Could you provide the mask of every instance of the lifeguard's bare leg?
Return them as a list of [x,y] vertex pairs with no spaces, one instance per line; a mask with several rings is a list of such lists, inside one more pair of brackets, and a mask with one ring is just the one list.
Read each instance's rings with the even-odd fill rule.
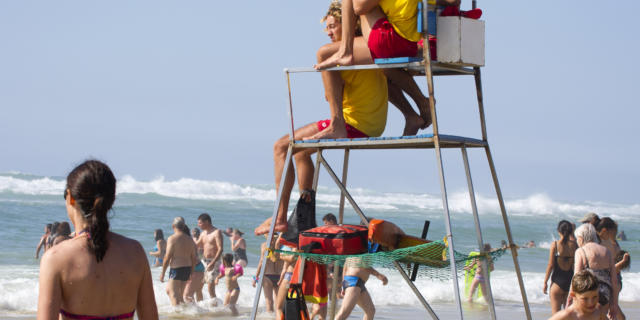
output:
[[428,98],[424,96],[424,95],[411,75],[407,71],[398,69],[384,69],[385,74],[390,82],[392,83],[408,94],[416,104],[420,112],[420,116],[423,120],[424,123],[421,129],[428,127],[431,123],[429,104]]
[[403,135],[414,135],[424,126],[425,122],[414,110],[407,99],[405,97],[402,91],[399,87],[389,80],[388,81],[388,93],[389,101],[395,106],[399,109],[405,118],[405,126],[403,131]]
[[[290,195],[293,187],[295,176],[292,166],[290,165],[286,173],[285,184],[283,187],[281,200],[277,215],[275,229],[276,232],[283,232],[287,230],[287,213]],[[286,135],[279,139],[274,145],[274,170],[276,190],[279,190],[280,178],[284,169],[285,160],[290,138]],[[295,131],[295,135],[296,139],[306,138],[319,132],[318,131],[316,123],[311,123]],[[267,218],[263,223],[254,230],[256,235],[261,235],[269,232],[271,218]],[[299,174],[305,179],[309,174],[313,176],[313,167],[310,173]],[[303,169],[308,167],[303,164]]]

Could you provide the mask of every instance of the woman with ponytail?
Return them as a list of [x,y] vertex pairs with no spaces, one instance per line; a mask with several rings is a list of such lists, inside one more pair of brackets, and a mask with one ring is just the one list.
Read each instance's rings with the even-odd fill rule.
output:
[[69,173],[64,195],[68,215],[75,229],[75,237],[56,246],[47,251],[41,260],[37,319],[133,319],[135,311],[139,319],[158,319],[157,309],[155,301],[150,270],[145,252],[141,245],[136,241],[109,231],[108,213],[114,203],[116,191],[116,179],[107,165],[99,161],[89,160],[78,166]]
[[570,287],[573,274],[574,258],[578,246],[576,242],[571,240],[571,236],[573,232],[573,226],[569,221],[563,220],[558,223],[557,231],[561,240],[554,241],[550,247],[549,260],[545,276],[543,288],[543,293],[547,295],[547,284],[552,271],[551,282],[552,282],[549,293],[551,304],[552,314],[559,312],[566,302]]

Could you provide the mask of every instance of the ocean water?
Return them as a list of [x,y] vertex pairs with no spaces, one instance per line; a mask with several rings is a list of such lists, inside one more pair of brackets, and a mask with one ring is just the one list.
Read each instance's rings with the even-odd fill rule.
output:
[[[183,216],[191,227],[195,227],[198,214],[206,212],[212,216],[214,225],[220,228],[233,227],[244,231],[248,247],[249,265],[245,274],[252,275],[255,271],[262,237],[253,236],[252,229],[272,213],[275,191],[272,185],[240,185],[229,182],[189,179],[167,180],[161,177],[150,181],[140,181],[131,176],[121,176],[118,181],[118,196],[110,218],[112,230],[140,241],[147,251],[154,247],[153,230],[161,227],[167,236],[171,231],[170,225],[174,216]],[[35,249],[46,223],[68,220],[62,197],[64,179],[60,177],[47,177],[18,173],[0,173],[0,213],[3,223],[0,234],[0,318],[34,318],[37,306],[39,261],[35,259]],[[575,221],[591,210],[616,219],[629,240],[620,242],[623,249],[630,252],[632,259],[631,269],[623,272],[624,286],[620,296],[622,305],[632,309],[640,300],[640,263],[633,261],[640,257],[640,204],[628,205],[590,201],[564,202],[543,194],[535,194],[525,198],[506,200],[514,241],[520,245],[532,239],[539,247],[520,250],[518,256],[523,273],[528,299],[541,318],[545,317],[549,297],[542,293],[542,283],[549,253],[549,245],[557,236],[555,229],[560,218]],[[425,219],[431,221],[428,239],[441,239],[445,235],[440,194],[388,193],[364,189],[352,189],[352,195],[367,215],[392,221],[402,227],[408,234],[419,235]],[[395,270],[381,269],[391,280],[386,287],[374,278],[367,283],[381,318],[394,319],[401,313],[403,318],[422,313],[420,304]],[[511,256],[507,253],[497,261],[491,279],[498,312],[519,316],[521,301]],[[453,193],[449,199],[456,250],[463,252],[477,250],[475,231],[467,193]],[[154,267],[153,271],[156,300],[162,318],[231,318],[227,309],[211,306],[206,302],[179,310],[172,308],[164,291],[164,285],[158,281],[159,269]],[[497,247],[506,236],[497,202],[493,195],[478,195],[477,199],[485,241]],[[421,278],[415,283],[437,312],[455,315],[453,287],[450,282]],[[325,213],[338,211],[339,190],[320,186],[317,198],[318,220]],[[239,305],[244,319],[250,311],[254,294],[249,275],[239,279],[241,290]],[[487,316],[486,308],[465,306],[465,316],[482,319]],[[358,223],[356,215],[346,204],[345,223]],[[221,293],[226,290],[222,284],[217,291]],[[225,250],[229,250],[229,242],[225,241]],[[262,312],[262,318],[271,316]],[[295,192],[291,199],[297,199]]]

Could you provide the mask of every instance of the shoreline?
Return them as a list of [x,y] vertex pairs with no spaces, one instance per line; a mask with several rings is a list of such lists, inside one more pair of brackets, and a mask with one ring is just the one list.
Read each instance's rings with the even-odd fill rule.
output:
[[[161,312],[159,319],[218,319],[222,320],[241,319],[247,319],[250,314],[250,308],[240,308],[241,315],[236,317],[231,316],[229,311],[221,307],[217,307],[212,311],[200,312],[197,307],[189,307],[181,312]],[[412,306],[385,306],[377,308],[375,318],[388,320],[395,319],[411,319],[422,318],[431,319],[425,309]],[[499,300],[496,306],[496,313],[499,318],[510,319],[526,319],[523,305]],[[477,320],[490,318],[488,306],[484,304],[473,304],[463,303],[463,311],[464,319]],[[431,305],[439,319],[459,319],[459,310],[454,303],[439,303]],[[550,304],[530,304],[532,319],[548,319],[551,315]],[[640,318],[640,307],[632,303],[622,302],[621,307],[628,319]],[[34,313],[28,314],[1,314],[3,319],[24,320],[37,319]],[[273,314],[265,313],[262,308],[256,319],[273,319]],[[363,314],[360,308],[356,307],[349,318],[361,318]]]

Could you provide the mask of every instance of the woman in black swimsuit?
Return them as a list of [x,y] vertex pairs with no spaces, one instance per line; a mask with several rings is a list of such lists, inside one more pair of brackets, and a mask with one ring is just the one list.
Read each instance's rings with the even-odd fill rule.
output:
[[550,247],[549,262],[546,271],[543,288],[543,292],[547,295],[547,285],[550,274],[552,283],[549,292],[553,314],[561,310],[565,305],[569,291],[573,274],[574,258],[577,247],[577,243],[571,240],[570,237],[573,232],[573,227],[571,223],[565,220],[561,220],[558,225],[557,230],[561,240],[553,242]]

